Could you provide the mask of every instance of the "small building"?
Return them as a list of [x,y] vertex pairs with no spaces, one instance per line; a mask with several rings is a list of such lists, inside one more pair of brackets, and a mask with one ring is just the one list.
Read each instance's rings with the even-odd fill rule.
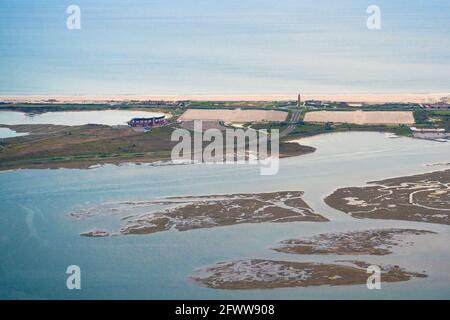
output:
[[128,123],[129,126],[134,127],[143,127],[143,128],[159,126],[167,125],[168,123],[167,118],[166,120],[164,115],[159,117],[145,118],[135,118],[131,119]]
[[359,102],[350,102],[346,104],[350,107],[356,108],[360,108],[363,107],[363,103]]
[[305,106],[307,106],[318,107],[322,105],[322,101],[318,100],[306,100],[305,102]]

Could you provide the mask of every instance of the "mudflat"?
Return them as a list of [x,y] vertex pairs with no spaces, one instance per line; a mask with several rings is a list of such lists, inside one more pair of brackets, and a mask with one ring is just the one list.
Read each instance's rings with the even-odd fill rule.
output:
[[336,233],[325,233],[310,237],[303,237],[281,241],[279,245],[272,249],[278,252],[297,254],[325,254],[348,255],[386,255],[392,253],[391,249],[396,246],[411,245],[413,244],[412,240],[407,237],[431,234],[436,234],[433,232],[424,230],[406,229],[377,229],[375,230],[369,230],[355,231]]
[[[220,262],[216,264],[198,269],[198,274],[191,278],[199,284],[210,288],[219,289],[237,290],[241,289],[267,289],[289,287],[303,287],[327,285],[332,286],[366,284],[368,276],[367,271],[368,263],[359,261],[342,261],[335,263],[298,262],[286,261],[279,261],[256,259],[250,259],[225,262]],[[398,266],[381,266],[381,276],[384,282],[394,282],[407,281],[415,277],[420,278],[427,277],[422,273],[410,272]]]
[[379,181],[368,182],[370,186],[342,188],[337,190],[332,194],[325,198],[325,202],[331,207],[349,214],[354,217],[359,218],[386,219],[405,220],[445,224],[450,224],[450,170],[434,172],[405,177],[401,177]]
[[[108,203],[85,210],[68,214],[75,219],[83,219],[91,217],[108,217],[115,216],[120,218],[124,225],[118,230],[90,230],[80,235],[91,237],[102,237],[112,235],[149,234],[168,230],[173,228],[180,231],[184,231],[203,228],[208,228],[248,223],[261,223],[266,222],[277,223],[303,221],[326,222],[326,218],[315,212],[309,206],[302,198],[304,192],[298,191],[284,191],[282,192],[251,194],[240,194],[166,198],[154,201]],[[162,205],[166,209],[159,209]]]

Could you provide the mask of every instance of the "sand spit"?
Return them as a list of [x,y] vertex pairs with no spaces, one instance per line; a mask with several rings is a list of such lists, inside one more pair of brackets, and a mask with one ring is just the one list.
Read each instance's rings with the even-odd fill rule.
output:
[[339,123],[347,123],[363,125],[388,124],[414,124],[415,122],[413,114],[411,111],[364,111],[358,110],[356,111],[314,111],[306,113],[304,120],[306,122],[311,122],[324,123],[328,122]]
[[[198,275],[193,276],[192,279],[199,284],[210,288],[219,289],[237,290],[242,289],[265,289],[291,287],[303,287],[327,285],[332,286],[366,284],[368,276],[367,271],[368,263],[357,261],[334,263],[324,263],[302,262],[279,261],[254,259],[224,262],[220,262],[216,264],[198,269]],[[403,269],[397,266],[381,266],[382,273],[381,276],[383,282],[394,282],[407,281],[414,277],[426,277],[425,274],[410,272]]]
[[450,170],[436,172],[404,177],[389,179],[380,181],[370,182],[370,186],[362,187],[352,187],[339,189],[325,199],[326,203],[333,208],[340,210],[357,218],[389,219],[417,221],[444,224],[450,224]]
[[189,109],[184,114],[179,117],[178,121],[206,120],[204,121],[223,121],[227,123],[236,123],[259,122],[281,122],[286,120],[288,113],[283,111],[265,110],[250,110],[234,109],[232,110],[228,109],[224,110],[212,109]]
[[74,219],[118,217],[124,226],[118,230],[91,230],[80,235],[91,237],[97,237],[113,235],[148,234],[175,229],[179,231],[185,231],[194,229],[207,228],[248,223],[260,223],[267,222],[276,223],[300,221],[308,221],[323,222],[328,220],[315,212],[302,200],[303,192],[299,191],[287,191],[283,192],[252,194],[239,194],[191,197],[173,197],[155,201],[108,203],[85,210],[68,214]]
[[348,255],[386,255],[392,253],[391,248],[396,246],[411,245],[414,243],[410,240],[406,241],[406,236],[416,236],[430,234],[435,234],[434,232],[422,230],[408,229],[379,229],[375,230],[354,231],[341,233],[327,233],[321,234],[311,237],[305,237],[281,241],[279,246],[274,248],[275,251],[294,254],[325,254]]

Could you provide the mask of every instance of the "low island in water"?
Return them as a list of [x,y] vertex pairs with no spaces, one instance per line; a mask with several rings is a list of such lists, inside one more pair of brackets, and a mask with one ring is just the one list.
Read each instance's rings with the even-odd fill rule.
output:
[[370,182],[368,186],[342,188],[337,190],[332,194],[325,198],[325,202],[331,207],[347,213],[356,218],[387,219],[404,220],[444,224],[450,224],[450,170],[444,170],[435,172]]
[[[324,222],[329,220],[317,213],[302,199],[303,191],[284,191],[271,193],[218,195],[202,196],[172,197],[159,200],[135,202],[131,201],[115,203],[107,203],[84,210],[70,213],[70,217],[77,219],[93,217],[104,217],[119,216],[124,225],[118,230],[101,230],[97,229],[84,232],[80,235],[91,237],[102,237],[112,235],[147,234],[175,229],[181,231],[204,228],[208,228],[247,223],[260,223],[264,222],[277,223],[302,221],[319,222]],[[159,210],[161,206],[166,208]]]

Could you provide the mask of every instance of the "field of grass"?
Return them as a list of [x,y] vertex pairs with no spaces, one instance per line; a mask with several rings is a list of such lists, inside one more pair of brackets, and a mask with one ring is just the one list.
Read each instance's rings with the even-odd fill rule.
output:
[[[306,123],[300,120],[296,125],[295,129],[291,132],[289,134],[286,138],[287,139],[295,137],[303,137],[312,136],[325,133],[337,132],[360,131],[390,132],[402,136],[409,136],[411,132],[408,126],[402,125],[365,125],[343,124],[323,123],[325,124],[313,123]],[[280,124],[263,124],[253,125],[252,128],[257,129],[279,129],[281,133],[288,125],[287,123],[282,123]]]
[[415,110],[414,115],[417,127],[424,128],[444,128],[448,132],[450,132],[450,110],[427,110],[421,109],[423,110]]
[[42,165],[49,167],[67,166],[72,167],[77,164],[81,167],[86,167],[98,163],[113,163],[129,161],[145,161],[150,159],[154,161],[170,158],[171,149],[176,143],[169,140],[172,129],[168,127],[155,129],[151,132],[137,132],[129,128],[117,129],[108,126],[94,125],[77,126],[73,127],[40,125],[30,125],[24,126],[18,125],[9,127],[19,132],[24,131],[32,132],[32,134],[23,137],[4,140],[0,144],[0,168],[19,167],[38,167]]
[[[176,125],[155,128],[150,132],[139,132],[127,127],[117,128],[102,125],[66,126],[38,125],[16,125],[14,126],[6,126],[18,132],[29,132],[30,135],[8,139],[0,140],[0,170],[23,168],[86,168],[98,164],[118,164],[128,162],[148,163],[160,161],[170,160],[172,149],[179,141],[171,141],[171,134]],[[296,156],[307,153],[313,152],[314,148],[303,146],[297,144],[280,142],[280,157]],[[204,146],[210,143],[205,141]]]
[[249,109],[273,109],[284,108],[292,106],[293,102],[277,101],[191,101],[184,104],[185,107],[190,108],[203,108],[207,109],[222,108],[226,109],[227,108],[232,109],[236,108]]
[[395,103],[373,104],[364,104],[359,107],[352,107],[344,104],[333,102],[327,104],[329,105],[311,108],[310,106],[305,108],[318,111],[324,110],[345,111],[354,111],[360,109],[364,111],[412,111],[417,110],[423,108],[419,104],[411,103]]

